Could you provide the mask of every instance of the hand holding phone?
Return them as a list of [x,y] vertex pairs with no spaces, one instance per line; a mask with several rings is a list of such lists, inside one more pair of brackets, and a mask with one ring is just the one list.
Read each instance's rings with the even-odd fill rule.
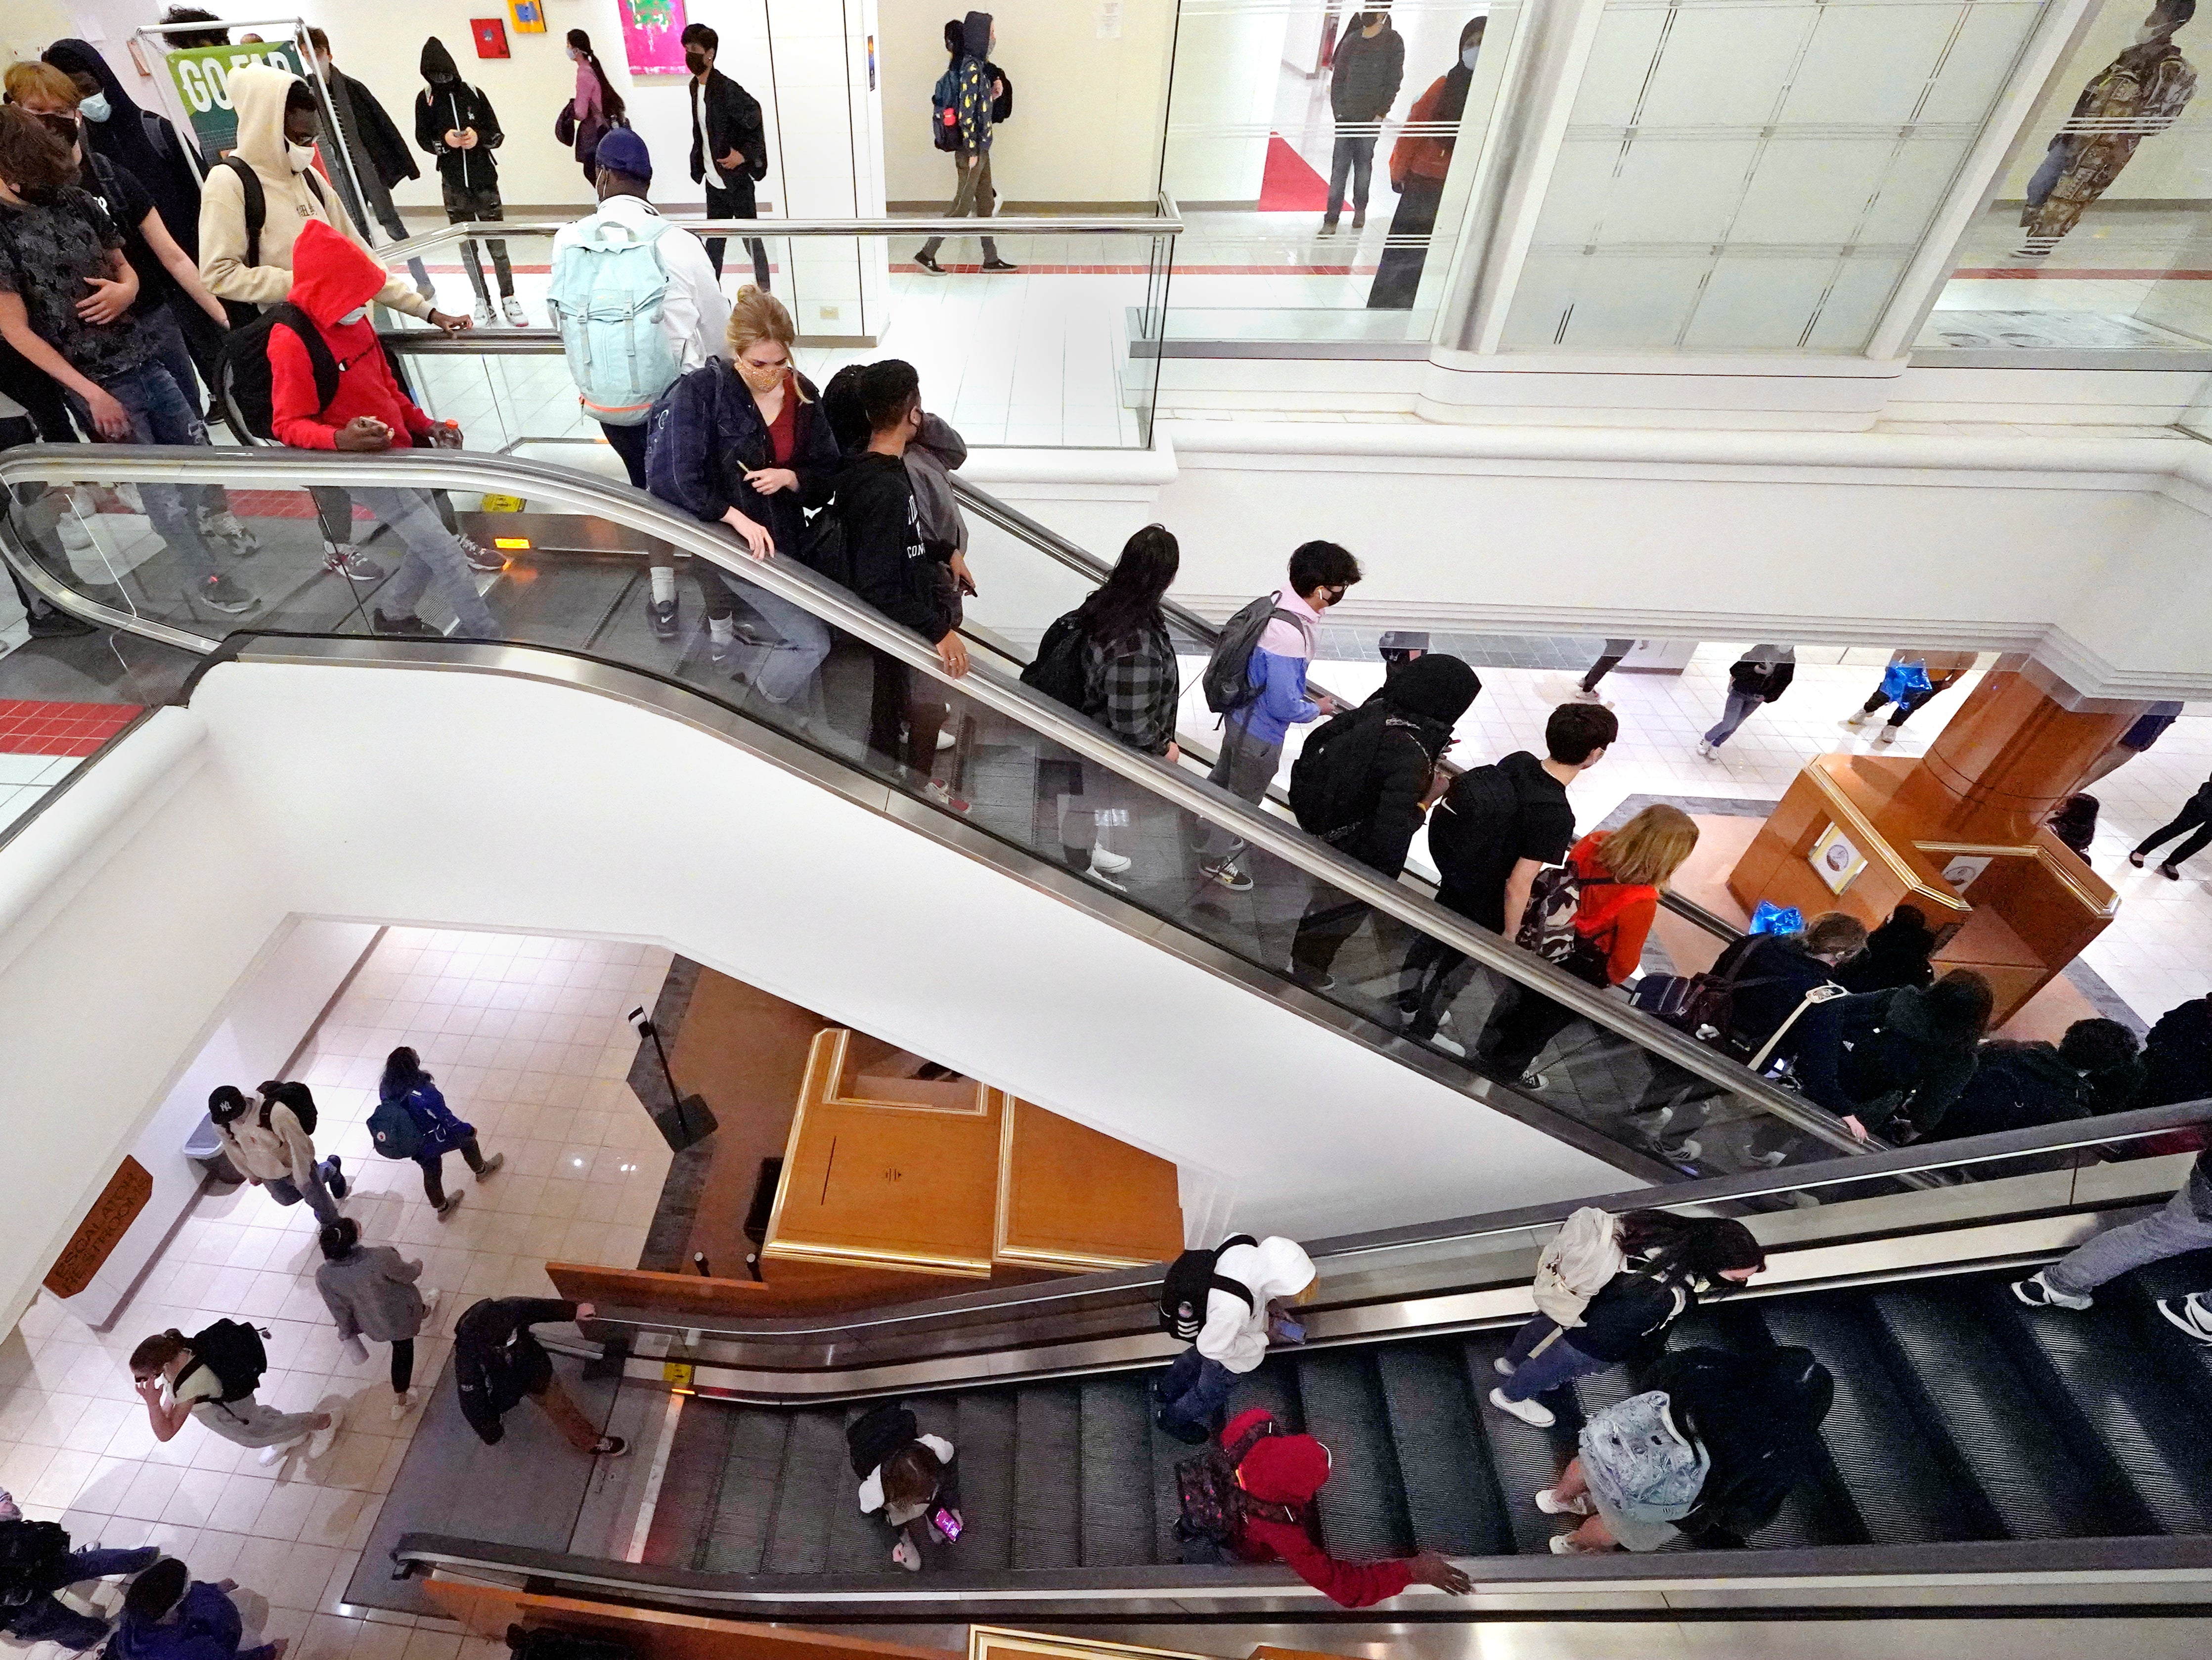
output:
[[931,1519],[933,1526],[947,1542],[957,1541],[963,1529],[963,1520],[958,1511],[948,1506],[940,1506],[933,1514]]

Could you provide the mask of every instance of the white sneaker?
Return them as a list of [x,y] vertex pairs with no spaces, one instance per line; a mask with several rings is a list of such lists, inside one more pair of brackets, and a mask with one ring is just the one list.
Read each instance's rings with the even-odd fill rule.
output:
[[312,1432],[307,1438],[307,1456],[312,1463],[326,1456],[343,1427],[345,1416],[345,1406],[342,1402],[332,1407],[328,1413],[329,1421],[325,1426]]
[[891,1554],[891,1559],[896,1565],[911,1572],[918,1572],[922,1566],[920,1552],[911,1540],[902,1536]]
[[1103,848],[1095,847],[1090,852],[1091,868],[1107,875],[1117,875],[1128,871],[1132,863],[1130,857],[1112,852]]
[[1515,1363],[1503,1356],[1493,1358],[1492,1365],[1494,1371],[1501,1376],[1510,1377],[1517,1369]]
[[1703,757],[1709,759],[1712,758],[1716,752],[1714,745],[1702,739],[1698,742],[1697,747],[1698,753]]
[[419,1391],[411,1388],[403,1394],[395,1396],[390,1413],[391,1419],[394,1421],[402,1420],[420,1405]]
[[489,326],[495,318],[489,299],[478,301],[472,310],[471,316],[472,325],[476,327],[482,328]]
[[1553,1535],[1549,1542],[1549,1548],[1552,1554],[1563,1556],[1603,1554],[1586,1549],[1575,1544],[1571,1534]]
[[958,740],[957,733],[948,727],[940,728],[937,742],[937,749],[939,752],[954,748],[957,745]]
[[2188,1336],[2201,1343],[2212,1344],[2212,1310],[2205,1308],[2203,1293],[2192,1293],[2182,1298],[2159,1299],[2155,1305],[2161,1316]]
[[419,1288],[419,1292],[424,1305],[426,1324],[437,1308],[441,1292],[436,1287]]
[[2056,1307],[2075,1311],[2086,1310],[2094,1305],[2092,1298],[2059,1292],[2049,1285],[2045,1272],[2040,1271],[2029,1279],[2013,1284],[2009,1289],[2019,1300],[2033,1307]]
[[1898,728],[1885,725],[1881,730],[1875,735],[1875,741],[1876,745],[1885,746],[1893,744],[1897,737]]
[[501,304],[502,315],[510,325],[519,328],[531,327],[531,319],[519,296],[508,295],[504,298]]
[[1535,1505],[1540,1512],[1549,1515],[1572,1515],[1586,1517],[1593,1513],[1593,1506],[1587,1494],[1578,1496],[1571,1499],[1561,1499],[1553,1488],[1539,1489],[1534,1496]]
[[1849,715],[1842,724],[1851,728],[1862,727],[1873,719],[1875,712],[1860,709]]
[[1501,1389],[1493,1389],[1487,1397],[1492,1406],[1534,1427],[1548,1428],[1556,1424],[1555,1414],[1534,1401],[1515,1401],[1506,1396]]
[[289,1441],[264,1447],[259,1452],[257,1462],[263,1465],[273,1465],[280,1463],[307,1438],[301,1437]]

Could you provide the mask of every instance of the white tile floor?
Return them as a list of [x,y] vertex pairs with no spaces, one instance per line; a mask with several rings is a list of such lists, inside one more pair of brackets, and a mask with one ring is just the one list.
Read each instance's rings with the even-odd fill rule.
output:
[[[1711,762],[1697,755],[1696,742],[1720,715],[1729,667],[1748,642],[1704,644],[1680,676],[1613,672],[1601,687],[1622,721],[1622,736],[1605,759],[1571,787],[1578,824],[1593,826],[1630,795],[1710,796],[1778,800],[1807,761],[1823,752],[1875,751],[1875,727],[1849,730],[1839,724],[1875,686],[1887,652],[1802,649],[1796,682],[1781,701],[1756,713]],[[2212,992],[2212,849],[2191,863],[2179,883],[2126,864],[2127,848],[2167,821],[2212,770],[2212,709],[2196,704],[2150,751],[2093,787],[2103,807],[2091,862],[2124,897],[2118,917],[2081,958],[2148,1023],[2182,1001]],[[1518,748],[1540,748],[1545,719],[1572,691],[1578,677],[1553,671],[1481,668],[1484,691],[1459,727],[1455,760],[1478,764]],[[1888,754],[1920,755],[1979,678],[1972,674],[1908,722]],[[1347,697],[1364,698],[1382,679],[1380,662],[1326,660],[1314,666],[1314,679]],[[1197,662],[1184,660],[1184,729],[1195,736],[1212,733],[1214,720],[1196,697]],[[1300,731],[1294,728],[1282,775],[1285,781]]]
[[[366,1366],[347,1362],[314,1285],[315,1225],[304,1206],[283,1208],[252,1185],[201,1197],[108,1331],[90,1330],[44,1292],[0,1347],[0,1480],[33,1518],[62,1520],[77,1545],[160,1543],[208,1581],[232,1577],[269,1604],[264,1635],[293,1639],[292,1660],[496,1660],[504,1648],[465,1639],[453,1624],[363,1609],[340,1600],[420,1415],[391,1421],[387,1350],[374,1345]],[[423,1282],[445,1293],[417,1347],[416,1382],[434,1385],[447,1356],[453,1318],[480,1296],[552,1293],[542,1267],[548,1259],[635,1267],[669,1164],[669,1152],[624,1081],[637,1042],[622,1016],[659,992],[670,953],[629,944],[392,927],[323,1023],[298,1072],[316,1090],[319,1152],[339,1153],[356,1187],[344,1206],[372,1243],[392,1243],[428,1265]],[[188,1332],[223,1316],[250,1316],[273,1334],[261,1398],[295,1411],[342,1395],[350,1403],[347,1426],[326,1457],[311,1464],[300,1454],[276,1469],[191,1423],[167,1444],[155,1443],[128,1374],[127,1355],[143,1336],[172,1326]],[[403,1042],[418,1049],[457,1112],[507,1165],[481,1186],[451,1157],[446,1185],[467,1198],[446,1222],[423,1204],[418,1170],[373,1156],[364,1126],[384,1055]],[[44,1644],[31,1660],[59,1660]]]
[[81,763],[82,757],[0,752],[0,830],[28,812]]

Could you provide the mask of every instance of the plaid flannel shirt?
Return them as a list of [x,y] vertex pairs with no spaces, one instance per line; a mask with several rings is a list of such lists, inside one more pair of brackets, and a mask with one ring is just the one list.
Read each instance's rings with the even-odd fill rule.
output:
[[1111,652],[1094,640],[1086,640],[1084,651],[1085,713],[1130,747],[1152,755],[1164,755],[1176,734],[1179,689],[1178,665],[1164,623],[1156,616],[1144,629],[1118,642]]

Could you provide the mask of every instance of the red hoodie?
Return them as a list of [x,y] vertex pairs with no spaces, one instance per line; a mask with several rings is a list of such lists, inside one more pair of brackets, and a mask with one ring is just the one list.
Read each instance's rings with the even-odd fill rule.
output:
[[313,318],[340,368],[337,392],[326,409],[318,409],[318,391],[308,351],[291,328],[280,325],[269,332],[273,432],[286,446],[332,450],[337,429],[360,415],[383,421],[393,434],[391,447],[404,447],[435,423],[401,391],[392,374],[372,324],[366,317],[348,324],[337,319],[366,305],[387,282],[387,274],[369,254],[322,222],[310,219],[301,228],[292,251],[294,282],[287,298]]
[[1601,855],[1606,835],[1594,832],[1577,842],[1569,856],[1583,879],[1607,879],[1603,884],[1585,888],[1573,924],[1577,932],[1607,950],[1609,982],[1617,986],[1636,972],[1658,907],[1659,890],[1648,885],[1614,884]]
[[[1304,1526],[1248,1516],[1243,1525],[1237,1554],[1250,1562],[1280,1561],[1342,1607],[1362,1608],[1396,1596],[1412,1582],[1409,1565],[1403,1560],[1365,1565],[1339,1561],[1316,1545]],[[1277,1435],[1262,1438],[1249,1451],[1237,1468],[1238,1483],[1255,1499],[1308,1507],[1329,1474],[1329,1456],[1322,1444],[1309,1435]],[[1220,1435],[1221,1444],[1227,1450],[1269,1414],[1256,1408],[1231,1419]]]

